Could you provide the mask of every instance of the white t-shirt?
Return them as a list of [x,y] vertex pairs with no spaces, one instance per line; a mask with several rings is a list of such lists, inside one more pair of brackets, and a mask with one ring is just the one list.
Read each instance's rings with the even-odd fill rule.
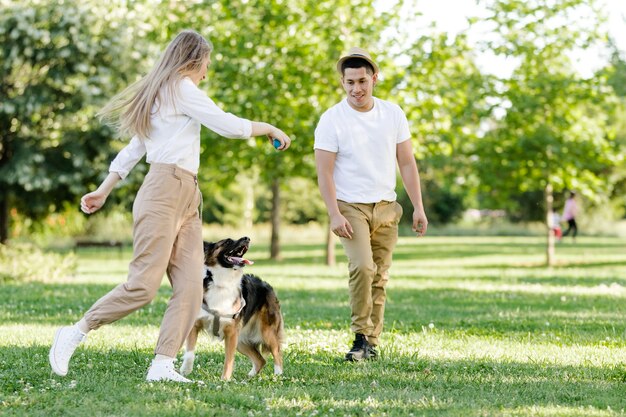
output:
[[315,131],[315,143],[313,148],[336,153],[334,176],[337,199],[350,203],[375,203],[383,200],[396,201],[396,148],[398,144],[410,138],[408,121],[402,109],[397,105],[374,97],[374,106],[369,112],[360,112],[353,109],[345,99],[327,110],[322,116]]
[[200,134],[201,124],[221,135],[230,138],[247,138],[251,136],[252,125],[250,121],[225,112],[218,107],[205,93],[196,86],[190,78],[185,77],[177,85],[177,93],[173,100],[163,100],[161,104],[155,103],[152,109],[150,138],[143,140],[135,135],[126,147],[121,150],[110,165],[109,172],[117,172],[123,180],[144,154],[148,163],[163,163],[174,164],[195,174],[198,170],[200,159]]

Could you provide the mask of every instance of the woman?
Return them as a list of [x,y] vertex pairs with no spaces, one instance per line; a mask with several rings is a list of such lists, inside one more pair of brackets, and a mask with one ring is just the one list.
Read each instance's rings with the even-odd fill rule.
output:
[[115,97],[100,112],[100,117],[113,121],[122,135],[132,136],[130,143],[122,149],[110,165],[109,174],[96,191],[84,195],[81,200],[81,210],[89,215],[102,207],[114,186],[123,179],[145,154],[150,168],[133,204],[133,257],[130,264],[127,282],[119,285],[95,303],[75,325],[60,328],[56,333],[49,357],[53,371],[62,376],[67,374],[70,359],[79,343],[84,341],[88,332],[120,319],[147,304],[155,297],[165,272],[174,290],[163,318],[153,360],[146,377],[148,381],[192,382],[175,371],[173,361],[200,310],[203,273],[202,235],[200,206],[202,197],[198,188],[197,177],[200,155],[200,124],[226,137],[237,138],[265,135],[280,142],[279,151],[290,147],[290,138],[278,128],[264,122],[252,122],[221,110],[197,85],[205,78],[212,50],[211,43],[194,31],[186,30],[177,35],[148,74]]

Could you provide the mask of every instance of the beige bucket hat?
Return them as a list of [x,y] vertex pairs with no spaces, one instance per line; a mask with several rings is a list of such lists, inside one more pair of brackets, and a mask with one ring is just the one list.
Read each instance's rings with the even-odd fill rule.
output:
[[370,55],[367,51],[361,48],[355,47],[351,47],[347,54],[341,57],[338,61],[336,66],[339,73],[342,73],[341,68],[342,64],[348,59],[353,58],[357,58],[362,59],[371,64],[374,69],[374,73],[378,73],[379,69],[377,65],[373,60]]

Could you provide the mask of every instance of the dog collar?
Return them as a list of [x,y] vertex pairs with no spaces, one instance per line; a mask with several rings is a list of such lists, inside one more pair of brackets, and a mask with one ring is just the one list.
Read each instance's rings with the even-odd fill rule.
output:
[[220,319],[222,318],[233,319],[237,319],[240,315],[242,311],[246,304],[245,299],[240,295],[240,307],[236,313],[232,314],[221,314],[217,311],[207,307],[206,309],[209,313],[213,315],[213,335],[219,337]]

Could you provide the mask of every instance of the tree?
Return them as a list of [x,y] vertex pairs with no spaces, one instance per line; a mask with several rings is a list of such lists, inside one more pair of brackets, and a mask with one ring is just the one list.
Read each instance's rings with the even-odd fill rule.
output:
[[[623,52],[618,49],[615,43],[611,42],[611,58],[608,66],[599,72],[598,77],[607,77],[608,83],[613,89],[614,93],[619,97],[619,104],[612,115],[610,122],[615,130],[615,140],[619,143],[622,148],[626,147],[626,59]],[[626,216],[626,167],[622,162],[612,174],[611,180],[613,184],[612,197],[616,210],[622,217]]]
[[0,223],[0,242],[5,243],[9,236],[9,209],[14,208],[34,218],[40,218],[69,202],[76,203],[76,197],[85,191],[85,184],[97,182],[98,174],[106,170],[111,154],[110,142],[112,132],[93,118],[97,105],[135,76],[132,65],[143,53],[130,56],[128,47],[133,37],[132,28],[118,23],[127,11],[121,4],[71,0],[62,2],[15,1],[6,3],[0,16],[0,33],[2,80],[0,84]]
[[[519,64],[510,78],[499,80],[492,94],[500,103],[498,112],[505,114],[500,117],[494,112],[494,127],[476,145],[476,168],[481,180],[481,189],[484,201],[513,210],[514,194],[544,191],[544,217],[548,226],[554,192],[572,189],[591,199],[607,195],[611,186],[608,174],[620,160],[620,153],[608,123],[607,102],[613,101],[614,97],[603,78],[583,78],[574,71],[568,52],[578,48],[585,48],[602,37],[598,28],[601,20],[594,8],[595,3],[583,0],[562,0],[558,1],[538,0],[528,1],[512,0],[506,1],[496,0],[490,5],[491,16],[486,20],[493,25],[493,32],[501,34],[501,38],[489,42],[488,46],[496,53],[517,59]],[[549,266],[554,262],[554,238],[547,227],[546,261]]]
[[209,95],[227,111],[254,120],[263,120],[275,124],[291,136],[293,144],[287,152],[276,152],[264,137],[246,141],[232,141],[220,140],[210,132],[203,133],[203,151],[200,177],[208,184],[221,180],[230,181],[242,172],[258,172],[259,180],[272,190],[272,220],[271,259],[279,259],[279,220],[281,216],[281,192],[284,177],[314,177],[313,139],[315,126],[322,112],[341,98],[335,63],[342,52],[354,45],[374,47],[380,38],[383,28],[389,23],[387,17],[376,13],[372,0],[340,0],[332,2],[321,2],[312,0],[276,1],[233,1],[221,0],[210,4],[164,3],[159,20],[168,23],[166,29],[154,34],[163,44],[183,27],[205,28],[202,33],[210,38],[215,47],[208,82]]
[[[414,147],[423,184],[424,203],[430,222],[445,223],[453,220],[461,214],[465,197],[477,184],[472,165],[473,144],[478,140],[481,124],[489,114],[491,108],[487,101],[491,78],[480,73],[475,63],[472,49],[464,33],[453,37],[433,29],[431,33],[423,34],[412,42],[406,42],[407,47],[399,50],[394,61],[407,63],[397,67],[390,80],[390,98],[402,106],[406,113],[413,132]],[[412,205],[410,210],[405,210],[408,219],[412,213]],[[406,197],[401,191],[400,197]]]

